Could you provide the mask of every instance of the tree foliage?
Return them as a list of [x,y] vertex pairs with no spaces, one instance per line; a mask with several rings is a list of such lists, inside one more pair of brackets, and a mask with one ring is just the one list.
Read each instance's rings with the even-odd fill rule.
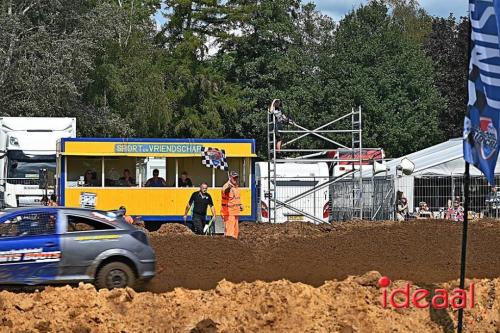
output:
[[[372,1],[349,12],[343,20],[336,22],[317,11],[314,5],[296,0],[2,0],[0,7],[0,108],[5,116],[77,116],[79,135],[92,136],[181,137],[235,137],[256,138],[260,156],[266,156],[266,109],[273,98],[284,99],[285,112],[298,123],[308,128],[314,128],[349,112],[352,107],[362,106],[364,114],[364,145],[383,147],[392,156],[407,153],[459,134],[462,116],[460,111],[465,103],[466,20],[431,18],[415,0]],[[150,17],[162,7],[167,22],[158,31]],[[320,143],[310,138],[301,143],[301,147],[318,147]],[[347,144],[349,140],[338,135],[332,137]]]
[[334,88],[345,90],[344,95],[354,105],[361,105],[364,111],[364,121],[365,145],[370,146],[381,146],[381,142],[391,156],[396,156],[429,146],[441,140],[441,134],[438,128],[437,116],[444,103],[434,85],[432,63],[425,55],[419,44],[410,38],[405,38],[403,30],[399,29],[399,22],[388,14],[388,8],[385,4],[375,1],[347,15],[340,23],[336,32],[333,50],[334,54],[330,68],[335,68],[330,75],[339,83]]
[[90,33],[82,29],[85,18],[80,16],[83,12],[86,17],[91,14],[83,1],[69,1],[69,5],[62,1],[33,1],[11,1],[3,2],[0,14],[0,107],[4,114],[12,116],[20,115],[31,116],[59,116],[67,114],[73,107],[75,101],[89,82],[89,74],[93,68],[91,53],[97,50]]
[[433,61],[436,73],[435,76],[435,82],[441,95],[446,98],[446,104],[438,116],[440,127],[446,138],[460,137],[463,129],[463,121],[467,100],[467,85],[466,87],[468,68],[467,60],[468,40],[468,31],[469,19],[463,16],[458,22],[453,15],[447,18],[434,18],[432,22],[432,31],[427,37],[424,46],[426,53]]

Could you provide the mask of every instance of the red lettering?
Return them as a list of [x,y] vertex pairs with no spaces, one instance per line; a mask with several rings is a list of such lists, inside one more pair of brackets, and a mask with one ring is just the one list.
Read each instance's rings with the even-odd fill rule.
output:
[[[435,294],[432,298],[431,303],[434,309],[444,309],[448,307],[448,294],[446,290],[444,289],[435,289]],[[438,300],[443,300],[439,303]]]
[[387,290],[384,288],[382,292],[382,304],[383,308],[386,308],[387,306]]
[[[410,295],[410,285],[411,284],[407,283],[404,289],[398,288],[391,292],[390,297],[390,301],[391,305],[395,308],[407,308],[409,307]],[[405,295],[405,299],[403,303],[396,303],[395,299],[395,295],[399,293]]]
[[[452,292],[453,295],[450,300],[451,304],[451,306],[455,309],[462,309],[466,307],[467,305],[467,295],[466,291],[463,290],[458,288],[455,288]],[[457,303],[457,301],[458,300],[461,302]]]
[[418,308],[425,308],[429,307],[429,303],[427,302],[423,303],[425,304],[420,303],[420,301],[426,298],[430,293],[428,290],[424,289],[419,289],[415,291],[412,296],[412,303]]

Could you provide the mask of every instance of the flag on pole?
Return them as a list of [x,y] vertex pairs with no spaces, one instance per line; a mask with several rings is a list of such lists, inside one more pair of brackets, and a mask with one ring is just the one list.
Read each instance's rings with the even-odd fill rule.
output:
[[471,28],[471,51],[469,67],[468,90],[469,98],[467,112],[464,122],[463,143],[464,160],[477,167],[484,174],[491,185],[495,184],[494,172],[499,151],[498,136],[500,125],[500,57],[499,38],[500,0],[469,0]]
[[202,163],[207,167],[217,168],[224,171],[228,171],[228,164],[226,159],[225,152],[223,149],[220,150],[216,148],[204,147],[202,151]]

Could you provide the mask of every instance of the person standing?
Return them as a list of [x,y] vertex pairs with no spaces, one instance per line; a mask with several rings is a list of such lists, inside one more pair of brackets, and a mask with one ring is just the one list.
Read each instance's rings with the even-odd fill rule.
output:
[[225,236],[232,237],[236,239],[238,238],[239,230],[239,217],[240,213],[243,209],[241,202],[239,189],[238,182],[239,176],[236,171],[231,171],[229,174],[229,179],[222,188],[222,194],[221,192],[222,200],[221,214],[224,221]]
[[[206,222],[207,209],[209,205],[210,206],[213,218],[216,214],[212,198],[208,192],[208,184],[204,181],[200,186],[200,190],[196,192],[193,192],[185,209],[184,217],[184,221],[189,228],[196,234],[200,235],[203,234],[203,230]],[[187,221],[187,215],[191,207],[193,205],[193,212],[191,221]]]
[[398,190],[396,194],[396,198],[397,202],[396,203],[396,220],[400,222],[405,221],[406,218],[408,214],[408,205],[406,197],[405,197],[403,192]]
[[408,208],[407,198],[403,197],[399,200],[397,207],[397,211],[396,218],[397,216],[397,221],[401,222],[405,221],[405,217],[407,216]]
[[280,99],[275,99],[271,104],[269,111],[275,118],[275,125],[276,123],[275,133],[276,143],[275,148],[278,152],[281,149],[283,136],[283,135],[279,132],[283,130],[285,125],[290,123],[292,121],[284,115],[282,107],[282,103]]

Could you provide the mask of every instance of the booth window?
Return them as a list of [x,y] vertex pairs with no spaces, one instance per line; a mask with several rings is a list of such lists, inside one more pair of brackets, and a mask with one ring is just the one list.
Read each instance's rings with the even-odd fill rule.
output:
[[177,186],[180,187],[180,178],[182,173],[185,172],[187,173],[187,177],[191,180],[193,187],[198,187],[202,182],[206,182],[209,186],[213,186],[212,183],[212,168],[208,168],[201,163],[201,158],[197,156],[198,157],[189,157],[177,158],[177,166],[175,170],[174,174],[177,178],[177,183],[175,177],[173,180],[173,186]]
[[114,187],[126,187],[137,186],[136,171],[136,157],[118,156],[120,157],[104,157],[104,164],[105,186]]
[[167,167],[170,163],[170,159],[162,158],[146,158],[144,162],[145,167],[142,172],[144,172],[145,168],[145,172],[142,178],[142,182],[143,182],[141,186],[145,187],[147,181],[153,177],[154,170],[159,170],[159,177],[165,180],[167,186],[169,186],[168,180],[168,176]]
[[[229,167],[230,172],[233,170],[239,172],[239,187],[250,187],[251,175],[251,163],[249,158],[229,157],[227,160]],[[215,187],[222,187],[228,180],[228,173],[219,169],[215,169]]]
[[84,186],[85,187],[102,187],[102,157],[91,157],[71,156],[67,156],[67,186],[70,187]]

